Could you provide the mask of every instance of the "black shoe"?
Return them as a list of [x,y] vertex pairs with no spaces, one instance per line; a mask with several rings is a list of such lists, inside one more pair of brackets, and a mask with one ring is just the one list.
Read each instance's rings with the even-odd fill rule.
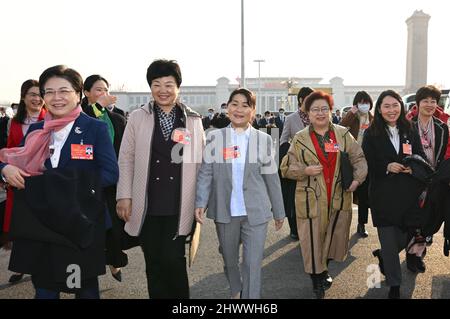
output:
[[23,279],[24,274],[13,274],[9,279],[8,283],[14,283],[18,282]]
[[416,268],[418,272],[423,273],[426,271],[426,267],[424,262],[422,258],[422,257],[415,256],[416,260]]
[[368,233],[365,229],[365,225],[363,224],[358,224],[357,227],[357,232],[360,236],[364,238],[368,237],[369,234]]
[[389,291],[388,298],[391,299],[400,299],[400,286],[391,286]]
[[322,288],[317,288],[313,289],[314,295],[315,295],[315,299],[324,299],[325,294],[325,290],[324,287],[320,287]]
[[406,259],[407,269],[414,273],[416,273],[417,272],[416,257],[414,254],[411,254],[407,253],[406,255]]
[[325,291],[329,289],[332,285],[333,281],[332,277],[329,275],[328,271],[326,271],[322,273],[322,278],[324,289]]
[[323,281],[323,277],[322,274],[311,274],[311,278],[313,283],[313,292],[316,300],[317,299],[324,299],[325,293],[325,289]]
[[298,241],[299,239],[299,238],[298,234],[294,233],[291,232],[290,234],[290,238],[294,240],[294,241]]
[[385,274],[384,269],[384,265],[383,260],[381,254],[381,250],[379,249],[377,249],[372,252],[372,254],[373,256],[378,258],[380,271],[384,276]]
[[115,273],[115,274],[111,272],[112,275],[114,279],[115,279],[120,282],[122,281],[121,270],[120,268],[120,270]]

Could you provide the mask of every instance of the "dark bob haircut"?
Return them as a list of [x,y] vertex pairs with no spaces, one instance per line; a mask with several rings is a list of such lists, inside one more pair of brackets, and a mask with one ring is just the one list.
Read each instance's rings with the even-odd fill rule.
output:
[[247,89],[243,88],[237,88],[239,89],[235,89],[231,94],[227,103],[227,105],[230,103],[235,95],[240,94],[245,96],[247,100],[247,102],[252,109],[255,109],[256,107],[256,97],[254,93]]
[[423,87],[422,87],[416,92],[416,96],[415,97],[417,106],[419,107],[420,101],[421,101],[430,97],[435,100],[438,103],[440,99],[441,95],[441,91],[436,87],[432,85],[428,85]]
[[153,80],[159,78],[167,76],[174,76],[178,89],[182,82],[182,77],[179,65],[175,60],[170,60],[160,59],[152,62],[148,68],[146,78],[147,76],[147,81],[149,86],[151,86]]
[[86,91],[90,91],[95,83],[98,81],[104,81],[109,89],[109,83],[105,78],[100,75],[96,74],[95,74],[87,77],[84,82],[83,89]]
[[313,92],[315,91],[312,88],[308,87],[302,87],[299,91],[297,95],[297,101],[299,105],[301,104],[300,100],[301,98],[302,102],[306,99],[305,98]]
[[83,87],[83,80],[80,74],[75,70],[68,67],[64,65],[57,65],[47,69],[41,74],[39,78],[39,83],[40,91],[42,98],[44,95],[44,88],[47,81],[51,78],[55,77],[64,79],[71,83],[72,87],[80,96],[80,100],[81,102]]
[[370,110],[373,108],[373,101],[369,94],[365,91],[358,91],[355,96],[353,100],[353,105],[357,105],[359,103],[369,103],[370,105],[369,111]]

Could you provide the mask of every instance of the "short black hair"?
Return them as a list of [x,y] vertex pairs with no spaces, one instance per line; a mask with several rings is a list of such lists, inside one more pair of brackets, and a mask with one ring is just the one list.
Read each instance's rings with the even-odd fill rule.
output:
[[160,59],[153,61],[150,65],[147,70],[147,76],[146,74],[148,85],[151,86],[153,80],[159,78],[167,76],[174,76],[178,89],[182,82],[182,77],[180,68],[177,62],[174,60]]
[[441,91],[436,87],[432,85],[426,85],[428,86],[421,87],[416,93],[415,98],[417,106],[419,107],[420,101],[425,99],[429,97],[436,100],[437,104],[439,102],[441,94]]
[[62,78],[66,80],[71,84],[73,89],[80,95],[80,101],[81,101],[83,89],[83,80],[80,74],[75,70],[68,67],[64,65],[57,65],[47,69],[40,75],[39,80],[39,85],[40,91],[42,98],[44,95],[44,87],[47,81],[51,78],[55,77]]
[[[95,83],[98,81],[104,81],[109,89],[109,83],[105,78],[100,75],[96,74],[93,75],[91,75],[86,78],[83,85],[83,90],[86,91],[90,91]],[[88,99],[86,96],[82,98],[81,104],[83,108],[83,109],[88,106]]]
[[305,98],[313,92],[315,91],[312,88],[308,87],[302,87],[299,91],[297,95],[297,101],[299,105],[300,103],[300,99],[302,99],[302,103],[305,99]]
[[95,83],[95,82],[100,81],[104,81],[108,87],[109,89],[109,83],[105,78],[100,75],[96,74],[92,75],[91,75],[86,78],[83,85],[85,91],[90,91]]
[[284,112],[285,111],[284,108],[280,108],[279,111],[279,112],[283,111]]
[[269,111],[265,111],[264,114],[265,115],[269,114],[270,116],[271,112]]
[[362,102],[371,104],[369,110],[371,110],[373,106],[373,101],[369,94],[365,91],[358,91],[355,96],[353,100],[353,105],[357,105],[357,104]]
[[253,109],[257,108],[256,107],[256,98],[255,94],[251,91],[247,89],[243,88],[240,88],[236,89],[231,93],[227,104],[223,103],[222,106],[227,105],[230,103],[235,95],[240,94],[246,97],[248,105]]

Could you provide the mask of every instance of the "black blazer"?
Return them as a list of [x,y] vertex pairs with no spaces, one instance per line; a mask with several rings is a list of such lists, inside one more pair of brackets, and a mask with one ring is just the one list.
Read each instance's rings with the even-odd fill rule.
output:
[[112,111],[112,113],[114,113],[120,115],[125,118],[125,113],[122,109],[118,108],[115,106]]
[[[436,167],[437,169],[444,158],[446,151],[448,143],[449,133],[449,129],[446,123],[442,122],[439,118],[433,117],[434,122],[435,138],[435,149]],[[418,123],[418,118],[417,116],[412,119],[412,121],[417,130],[419,130]]]
[[279,116],[278,115],[275,119],[275,124],[279,130],[280,138],[284,127],[284,122],[286,119],[286,117],[284,117],[284,121],[281,120]]
[[27,187],[23,190],[15,190],[15,198],[12,216],[10,235],[14,243],[9,265],[9,269],[16,272],[32,274],[37,282],[38,287],[60,289],[66,292],[67,267],[72,264],[80,265],[81,271],[81,278],[82,282],[96,277],[105,273],[105,208],[102,196],[102,189],[99,172],[94,170],[76,169],[70,168],[59,169],[46,170],[43,175],[26,178]]
[[[112,227],[111,231],[114,238],[119,242],[116,246],[124,250],[126,250],[139,245],[137,237],[129,236],[124,230],[125,221],[119,219],[116,213],[116,185],[112,185],[104,189],[104,196],[108,210],[110,214],[112,223]],[[116,106],[111,113],[108,109],[105,109],[112,122],[114,130],[114,142],[113,144],[117,159],[119,152],[126,124],[126,119],[121,115],[113,111],[117,109]],[[83,102],[82,107],[84,112],[89,116],[95,118],[96,117],[92,108],[89,104]],[[120,257],[115,258],[122,260],[116,263],[120,264],[123,268],[128,262],[126,256],[117,250],[115,253]],[[103,107],[98,103],[99,108]],[[108,261],[109,264],[112,261]]]
[[425,235],[433,235],[439,231],[444,222],[444,237],[448,240],[450,240],[450,188],[449,184],[450,182],[450,159],[442,161],[436,173],[428,190],[427,197],[425,205],[425,209],[430,216],[429,220],[427,220],[427,224],[423,231]]
[[[114,108],[112,113],[107,109],[105,109],[113,125],[114,131],[114,141],[113,143],[117,158],[118,157],[120,146],[125,128],[126,124],[126,120],[124,116],[113,111],[117,108]],[[92,106],[87,104],[88,103],[83,103],[82,106],[83,112],[84,112],[91,117],[96,118]],[[99,108],[104,108],[99,104],[98,104]]]
[[390,140],[387,132],[380,136],[373,135],[370,129],[365,131],[362,147],[368,164],[369,176],[369,201],[371,209],[373,222],[374,226],[405,226],[404,216],[410,211],[418,209],[418,197],[425,186],[409,174],[395,174],[391,173],[387,174],[387,165],[392,162],[402,163],[402,160],[408,155],[403,153],[402,144],[408,141],[412,146],[412,153],[417,154],[426,160],[417,130],[414,127],[409,133],[400,132],[400,147],[398,155]]

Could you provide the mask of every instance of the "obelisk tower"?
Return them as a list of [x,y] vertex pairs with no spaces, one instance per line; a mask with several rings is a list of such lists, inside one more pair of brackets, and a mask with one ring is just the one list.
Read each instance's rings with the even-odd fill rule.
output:
[[427,84],[427,61],[428,39],[428,24],[430,17],[421,10],[419,11],[416,10],[412,16],[406,20],[408,30],[407,43],[407,54],[406,73],[405,94],[416,92],[418,88]]

